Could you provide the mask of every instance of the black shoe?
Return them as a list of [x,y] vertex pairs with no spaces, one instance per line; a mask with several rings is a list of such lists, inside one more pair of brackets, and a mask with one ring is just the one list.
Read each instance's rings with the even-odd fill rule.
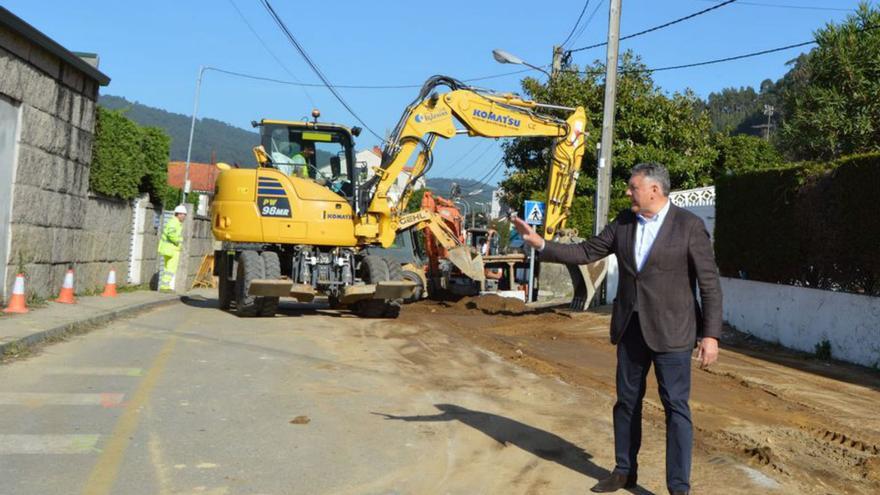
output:
[[608,477],[599,481],[596,485],[591,488],[591,492],[602,493],[607,493],[614,492],[622,488],[634,488],[637,484],[637,475],[635,474],[627,475],[615,472],[612,472]]

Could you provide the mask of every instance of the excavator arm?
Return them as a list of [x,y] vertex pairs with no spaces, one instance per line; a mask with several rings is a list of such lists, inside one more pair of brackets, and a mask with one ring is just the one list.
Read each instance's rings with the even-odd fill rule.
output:
[[[562,227],[569,214],[578,172],[585,149],[586,112],[581,108],[574,109],[537,103],[512,94],[497,94],[467,86],[451,78],[437,76],[428,80],[417,98],[406,109],[383,151],[382,163],[373,179],[366,187],[373,192],[367,197],[355,233],[365,241],[390,246],[400,225],[399,212],[404,208],[413,184],[431,168],[432,151],[438,137],[451,138],[459,133],[473,137],[501,138],[506,137],[554,137],[552,167],[548,184],[548,210],[545,234],[549,229],[551,238]],[[407,185],[397,202],[388,196],[388,191],[404,171],[405,166],[419,148]],[[566,120],[536,112],[539,108],[574,111]],[[440,86],[447,86],[452,90],[440,95],[433,91]],[[455,122],[464,127],[460,131]]]

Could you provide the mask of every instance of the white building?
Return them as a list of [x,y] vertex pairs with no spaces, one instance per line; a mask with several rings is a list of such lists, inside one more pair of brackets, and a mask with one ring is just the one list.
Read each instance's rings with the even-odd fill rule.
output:
[[510,208],[504,201],[504,191],[502,188],[498,188],[492,191],[492,195],[490,211],[490,219],[499,219],[505,217],[509,214]]
[[[377,168],[381,165],[381,149],[377,146],[369,150],[363,150],[356,153],[356,162],[360,165],[365,166],[367,173],[367,178],[373,177]],[[403,171],[389,190],[388,194],[392,201],[397,201],[402,193],[405,186],[410,179],[410,174],[413,167],[404,167]],[[426,187],[425,177],[421,177],[413,187],[413,190],[422,189]]]

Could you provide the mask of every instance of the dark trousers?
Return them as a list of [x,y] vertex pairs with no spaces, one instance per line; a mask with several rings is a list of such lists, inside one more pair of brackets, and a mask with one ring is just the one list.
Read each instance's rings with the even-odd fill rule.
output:
[[617,370],[616,377],[617,401],[613,410],[616,464],[615,471],[625,474],[636,474],[638,469],[637,457],[641,443],[642,404],[646,389],[646,378],[653,362],[658,385],[660,398],[665,410],[666,428],[666,468],[667,486],[669,490],[689,491],[693,434],[691,415],[688,403],[691,383],[690,363],[692,352],[688,351],[660,353],[652,351],[645,342],[636,312],[631,318],[628,326],[617,348]]

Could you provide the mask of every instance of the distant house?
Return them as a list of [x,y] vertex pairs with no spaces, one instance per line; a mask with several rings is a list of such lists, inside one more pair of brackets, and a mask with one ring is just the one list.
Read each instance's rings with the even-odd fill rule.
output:
[[[216,178],[219,174],[219,169],[215,166],[211,164],[190,162],[189,174],[190,188],[190,193],[199,195],[199,202],[196,210],[196,214],[202,216],[208,216],[208,211],[211,199],[214,194]],[[183,189],[186,172],[186,162],[182,161],[173,161],[168,163],[168,176],[167,181],[169,185],[178,189]]]
[[[374,146],[371,150],[364,150],[356,153],[356,162],[361,165],[366,166],[367,178],[371,178],[375,175],[375,171],[381,164],[382,151],[378,146]],[[397,201],[400,197],[404,188],[411,177],[412,167],[404,167],[403,171],[389,190],[388,195],[393,201]],[[426,182],[424,177],[420,177],[413,187],[413,191],[426,188]]]

